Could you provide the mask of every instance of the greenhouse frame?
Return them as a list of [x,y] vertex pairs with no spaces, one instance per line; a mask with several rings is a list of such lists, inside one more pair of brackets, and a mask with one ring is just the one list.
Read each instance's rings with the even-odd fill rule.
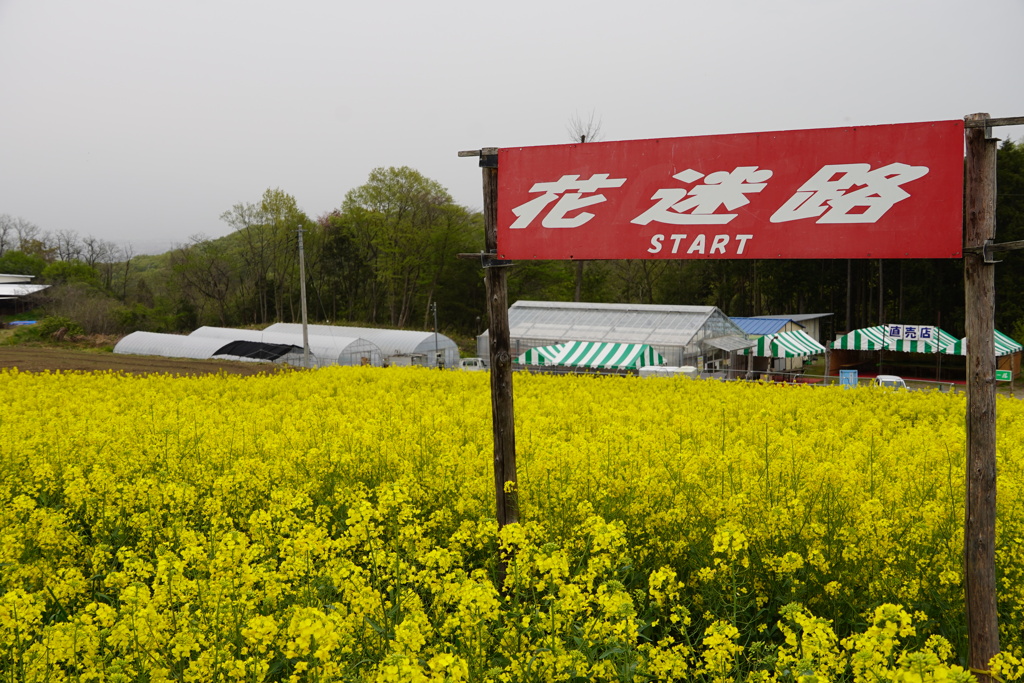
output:
[[[631,344],[647,344],[663,357],[666,364],[676,366],[697,365],[702,358],[705,366],[714,369],[735,351],[751,346],[754,342],[746,339],[742,330],[715,306],[689,306],[527,301],[520,300],[509,308],[510,347],[513,355],[518,356],[533,348],[569,342],[611,342]],[[477,337],[478,356],[489,357],[489,330]]]
[[[460,355],[457,344],[450,338],[442,334],[429,331],[419,331],[392,329],[309,324],[308,329],[310,335],[314,335],[360,338],[370,341],[378,347],[382,355],[383,363],[389,365],[409,364],[433,367],[441,366],[451,368],[458,367]],[[266,328],[265,332],[282,332],[301,335],[302,324],[293,323],[275,323]]]

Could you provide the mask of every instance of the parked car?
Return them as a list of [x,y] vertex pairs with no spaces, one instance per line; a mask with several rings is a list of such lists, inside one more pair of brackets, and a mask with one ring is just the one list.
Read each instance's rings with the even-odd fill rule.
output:
[[894,375],[878,375],[875,379],[875,385],[893,388],[897,389],[901,388],[906,389],[907,387],[906,383],[901,377]]
[[478,371],[488,370],[489,366],[488,361],[482,358],[474,357],[470,358],[464,358],[460,359],[458,367],[463,370]]

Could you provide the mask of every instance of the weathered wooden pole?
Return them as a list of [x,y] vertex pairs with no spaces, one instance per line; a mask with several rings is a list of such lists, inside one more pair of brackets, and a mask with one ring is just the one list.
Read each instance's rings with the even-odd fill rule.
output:
[[485,227],[485,243],[484,270],[490,322],[489,333],[490,369],[492,409],[492,424],[494,447],[494,468],[497,520],[500,527],[519,521],[513,396],[512,387],[512,356],[510,350],[510,329],[508,315],[507,276],[507,262],[494,260],[497,250],[498,149],[493,147],[480,150],[483,185],[483,207]]
[[970,126],[971,122],[987,121],[987,113],[967,115],[964,264],[967,350],[967,393],[966,446],[967,454],[964,567],[966,612],[968,631],[968,666],[983,682],[992,680],[987,673],[990,659],[999,652],[995,559],[996,490],[995,356],[994,345],[994,261],[986,247],[991,245],[995,237],[995,181],[996,141],[988,134],[989,128]]

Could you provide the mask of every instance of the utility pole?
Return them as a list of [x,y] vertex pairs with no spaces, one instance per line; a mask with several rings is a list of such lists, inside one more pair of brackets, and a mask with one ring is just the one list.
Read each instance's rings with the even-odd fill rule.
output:
[[304,230],[300,227],[297,231],[298,235],[299,260],[300,276],[300,290],[303,346],[303,367],[310,368],[309,353],[308,324],[307,312],[306,289],[306,282],[304,260],[304,247],[303,236]]
[[438,331],[437,306],[436,301],[431,303],[431,309],[433,316],[435,351],[435,363],[439,368],[441,365],[439,358]]

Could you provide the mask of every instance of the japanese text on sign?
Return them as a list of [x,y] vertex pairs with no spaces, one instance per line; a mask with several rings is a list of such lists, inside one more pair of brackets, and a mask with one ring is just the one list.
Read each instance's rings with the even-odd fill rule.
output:
[[937,331],[935,327],[931,326],[892,324],[885,326],[885,335],[893,340],[914,341],[921,341],[930,342],[937,339]]
[[960,252],[963,122],[954,121],[874,127],[513,149],[499,150],[499,255],[506,258],[821,258],[956,257]]

